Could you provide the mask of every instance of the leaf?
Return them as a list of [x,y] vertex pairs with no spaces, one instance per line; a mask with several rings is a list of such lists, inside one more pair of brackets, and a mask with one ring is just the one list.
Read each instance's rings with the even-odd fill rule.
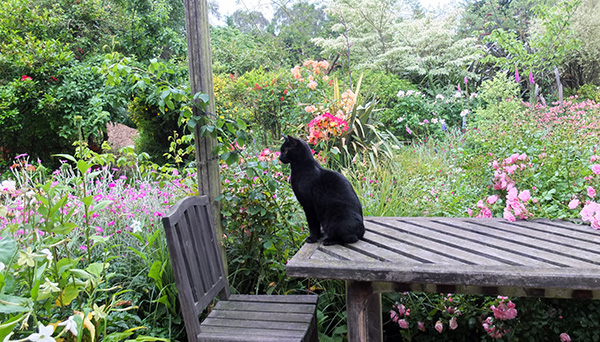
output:
[[15,296],[5,295],[0,295],[0,313],[5,314],[10,314],[26,312],[31,312],[33,309],[33,301],[29,298]]
[[[89,265],[86,269],[88,272],[96,276],[96,277],[100,277],[101,274],[104,269],[104,265],[105,264],[96,262]],[[108,267],[108,266],[109,265],[105,266]]]
[[75,163],[78,161],[72,156],[67,154],[55,154],[51,156],[57,157],[61,157],[71,161]]
[[164,338],[152,337],[153,336],[139,335],[141,336],[137,336],[135,340],[127,340],[124,342],[147,342],[158,341],[169,342],[169,340]]
[[77,167],[79,171],[83,174],[85,174],[90,168],[92,166],[83,160],[79,160],[78,162],[77,160]]
[[155,280],[156,284],[162,289],[162,265],[160,261],[154,261],[152,265],[148,274],[148,278],[149,277]]
[[69,283],[69,284],[58,297],[56,301],[56,305],[59,306],[67,306],[76,298],[77,298],[80,292],[80,289],[71,283]]
[[6,238],[0,240],[0,260],[3,264],[8,265],[13,257],[17,251],[17,243],[11,238]]
[[76,224],[72,222],[67,222],[67,223],[56,225],[58,226],[53,227],[51,231],[56,234],[61,234],[65,235],[70,233],[73,229],[77,228],[77,224]]
[[104,200],[94,205],[93,209],[94,211],[98,211],[103,209],[107,207],[109,205],[113,203],[113,201],[111,200]]

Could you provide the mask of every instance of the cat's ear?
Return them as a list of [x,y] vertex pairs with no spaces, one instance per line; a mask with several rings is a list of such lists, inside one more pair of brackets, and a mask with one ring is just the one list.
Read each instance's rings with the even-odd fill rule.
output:
[[289,136],[284,135],[283,137],[284,141],[284,143],[289,141]]
[[292,144],[296,144],[297,143],[297,139],[289,135],[288,134],[286,141],[288,141],[292,143]]

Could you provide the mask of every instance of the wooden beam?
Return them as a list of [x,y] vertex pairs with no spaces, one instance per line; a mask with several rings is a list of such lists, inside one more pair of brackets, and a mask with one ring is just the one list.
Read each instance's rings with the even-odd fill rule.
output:
[[[212,60],[210,42],[208,15],[208,5],[207,0],[184,0],[188,53],[188,58],[190,82],[190,89],[192,94],[199,92],[207,94],[210,100],[205,108],[206,112],[202,113],[199,108],[193,108],[194,115],[215,115],[215,101],[212,68]],[[198,175],[199,195],[209,195],[216,230],[217,238],[222,240],[223,232],[221,220],[221,203],[214,199],[221,194],[221,187],[219,171],[219,158],[212,152],[217,143],[212,137],[200,137],[200,124],[195,129],[196,158]]]

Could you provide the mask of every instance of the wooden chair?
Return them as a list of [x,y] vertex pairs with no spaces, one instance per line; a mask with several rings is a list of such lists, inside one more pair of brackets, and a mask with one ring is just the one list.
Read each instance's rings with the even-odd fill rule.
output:
[[[317,295],[231,295],[217,239],[216,240],[208,196],[196,196],[185,198],[177,202],[168,215],[163,217],[163,221],[181,307],[189,342],[204,341],[254,341],[259,342],[318,341],[316,314]],[[198,317],[214,300],[218,296],[219,300],[201,324]]]

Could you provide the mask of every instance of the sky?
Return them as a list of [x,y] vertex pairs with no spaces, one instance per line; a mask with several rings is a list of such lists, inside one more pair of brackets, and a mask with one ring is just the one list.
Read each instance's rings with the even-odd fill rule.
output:
[[[273,8],[272,3],[277,1],[269,0],[217,0],[220,13],[225,16],[230,15],[238,9],[262,12],[266,19],[271,20],[273,13]],[[433,0],[420,0],[421,4],[425,9],[432,10],[454,3],[459,0],[443,0],[439,1]],[[218,24],[217,20],[211,17],[211,23]]]

